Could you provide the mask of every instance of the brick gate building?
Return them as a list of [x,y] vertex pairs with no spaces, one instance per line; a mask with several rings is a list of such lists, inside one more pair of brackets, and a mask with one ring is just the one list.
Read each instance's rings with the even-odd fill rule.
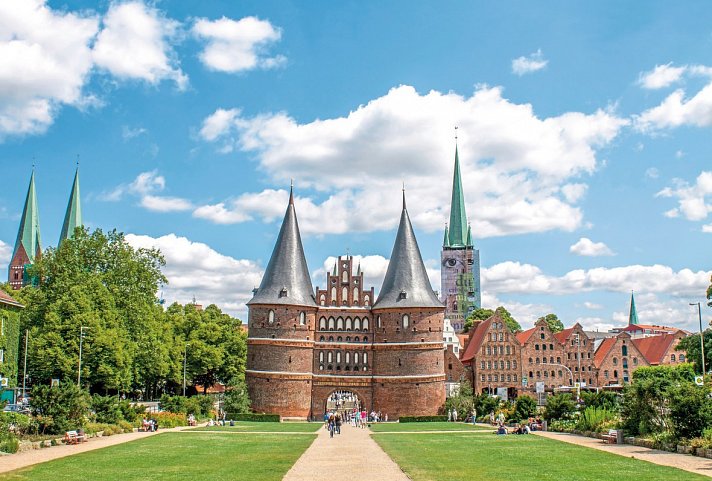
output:
[[293,196],[290,191],[289,205],[270,260],[260,286],[248,304],[249,328],[246,378],[253,409],[259,412],[274,413],[287,417],[318,418],[323,414],[328,396],[335,391],[350,391],[358,396],[364,408],[388,414],[391,420],[404,415],[434,415],[445,402],[445,377],[442,335],[445,309],[431,287],[406,208],[404,195],[400,222],[389,264],[378,298],[374,302],[374,289],[363,286],[363,275],[359,267],[354,275],[352,257],[339,257],[332,273],[327,275],[325,288],[313,290],[299,232]]

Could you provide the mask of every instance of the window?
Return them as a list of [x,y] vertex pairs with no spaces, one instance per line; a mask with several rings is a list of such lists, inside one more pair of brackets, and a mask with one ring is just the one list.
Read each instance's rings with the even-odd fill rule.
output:
[[491,355],[491,347],[489,346],[487,346],[487,355]]
[[368,342],[368,337],[366,336],[363,337],[363,342],[366,343]]
[[515,359],[512,364],[513,368],[513,369],[517,369],[517,362]]
[[331,351],[330,350],[327,354],[327,359],[329,363],[331,363],[333,359],[333,355]]
[[342,342],[342,337],[340,336],[337,337],[337,342]]
[[336,364],[341,363],[341,353],[339,350],[336,354]]
[[321,317],[319,323],[319,329],[322,330],[326,330],[326,319],[325,317]]
[[540,350],[540,348],[539,344],[536,344],[535,346],[535,350],[538,350],[536,351]]
[[[676,357],[675,354],[671,354],[671,361],[674,362],[676,361]],[[702,342],[701,343],[702,345]]]
[[547,346],[546,344],[542,344],[542,349],[543,351],[547,350]]
[[481,361],[481,369],[485,369],[485,361]]
[[369,320],[367,317],[362,320],[362,330],[366,331],[367,330],[369,329]]
[[[684,362],[685,360],[685,355],[683,354],[679,354],[679,362]],[[634,358],[634,364],[636,364],[637,358]]]
[[531,371],[529,371],[529,378],[533,378],[533,372]]
[[492,374],[488,375],[488,381],[491,382],[492,380],[492,375],[490,375]]
[[358,342],[360,341],[359,336],[355,336],[354,338],[354,342]]
[[305,325],[306,323],[306,315],[304,311],[301,311],[299,317],[299,324],[301,325]]
[[364,298],[364,305],[367,306],[368,306],[370,302],[370,298],[369,295],[365,295]]
[[339,317],[338,316],[336,323],[336,330],[341,331],[345,330],[344,329],[344,322],[343,318]]
[[[543,340],[545,339],[545,334],[543,333],[540,334],[540,339]],[[544,346],[545,348],[545,345]]]
[[351,341],[351,337],[350,336],[346,336],[346,342],[350,342]]
[[547,363],[547,358],[545,357],[542,358],[542,363]]
[[364,352],[363,355],[363,364],[367,364],[368,362],[368,353]]
[[381,317],[380,314],[377,318],[377,327],[380,328],[382,327]]
[[607,378],[609,377],[609,373],[608,370],[605,370],[604,373],[604,377]]
[[485,380],[485,375],[483,374],[482,373],[480,378],[483,383]]
[[501,331],[499,334],[499,340],[500,342],[503,341],[503,334]]
[[618,378],[618,374],[617,370],[614,370],[613,373],[613,377],[617,379]]
[[492,367],[492,363],[491,361],[487,361],[487,369],[490,369],[491,371]]
[[508,346],[510,345],[506,346],[506,354],[509,355],[510,355],[510,346]]
[[349,317],[347,317],[345,321],[345,330],[347,331],[351,331],[352,329],[352,319]]
[[353,291],[353,297],[354,303],[358,303],[359,297],[358,292],[358,288],[354,288]]
[[347,271],[343,271],[342,274],[342,282],[346,283],[347,281],[348,283],[348,273]]
[[404,314],[402,317],[402,325],[404,329],[409,327],[409,316],[408,314]]
[[515,348],[513,345],[512,347],[512,355],[516,354],[515,352]]
[[616,357],[615,356],[612,360],[613,365],[616,366],[618,363],[618,361]]
[[273,324],[275,319],[275,314],[273,310],[270,310],[268,314],[268,322],[269,324]]
[[537,357],[536,360],[536,364],[540,364],[540,358]]
[[493,378],[494,382],[498,382],[499,378],[498,374],[494,374]]
[[558,372],[558,377],[561,377],[559,378],[563,377],[563,372],[564,371],[560,370]]
[[628,367],[628,362],[627,358],[623,358],[622,361],[622,365],[624,369],[627,369]]
[[503,370],[504,368],[504,361],[502,360],[500,360],[500,369]]
[[511,369],[511,361],[507,360],[509,361],[506,361],[506,365],[508,370]]
[[557,357],[556,363],[557,362],[559,365],[561,362],[561,357]]
[[354,353],[354,363],[357,364],[359,363],[359,353]]
[[335,326],[335,319],[332,317],[331,316],[328,320],[328,330],[334,330]]
[[513,376],[513,382],[517,382],[517,376],[515,373]]
[[348,289],[347,287],[343,287],[342,292],[342,304],[347,304],[348,302]]
[[357,331],[361,329],[361,322],[359,318],[357,317],[355,318],[354,319],[354,330]]
[[337,293],[336,287],[332,287],[331,290],[331,300],[335,302],[336,301]]
[[325,296],[326,295],[322,294],[320,296],[320,304],[321,306],[325,306]]
[[325,338],[322,334],[322,336],[320,336],[319,341],[322,342],[326,339]]
[[627,356],[628,354],[627,344],[626,346],[625,343],[622,347],[622,354],[623,356]]

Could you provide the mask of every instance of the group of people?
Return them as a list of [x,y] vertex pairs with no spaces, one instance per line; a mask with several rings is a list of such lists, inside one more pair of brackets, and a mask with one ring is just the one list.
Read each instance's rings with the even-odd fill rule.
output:
[[346,391],[335,391],[328,397],[327,403],[335,409],[339,409],[344,407],[348,404],[352,404],[358,407],[359,401],[357,397],[353,393]]
[[158,422],[156,419],[150,418],[152,419],[143,418],[142,423],[142,427],[143,431],[148,432],[154,432],[158,430]]
[[[530,417],[527,422],[518,423],[512,430],[511,434],[523,435],[524,434],[529,434],[534,431],[542,430],[543,424],[539,416],[535,417]],[[501,435],[506,435],[511,433],[504,423],[503,415],[501,419],[497,421],[497,429],[494,434]]]

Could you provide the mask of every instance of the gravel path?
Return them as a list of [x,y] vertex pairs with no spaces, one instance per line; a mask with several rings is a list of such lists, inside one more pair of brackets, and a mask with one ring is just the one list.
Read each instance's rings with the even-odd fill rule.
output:
[[64,445],[32,450],[10,455],[0,457],[0,473],[6,472],[49,461],[80,453],[120,444],[148,437],[165,432],[175,432],[190,428],[187,427],[180,427],[171,429],[161,429],[156,432],[137,432],[115,435],[104,437],[96,437],[88,439],[87,442],[75,445]]
[[712,460],[695,456],[674,453],[624,444],[618,445],[604,444],[601,440],[572,434],[551,432],[539,432],[532,433],[535,435],[611,453],[650,462],[655,464],[672,467],[702,475],[712,477]]
[[341,428],[342,434],[330,439],[328,430],[321,428],[316,439],[298,460],[285,476],[282,481],[331,481],[336,478],[342,481],[409,481],[408,477],[404,474],[395,462],[371,439],[369,430],[357,428],[346,425]]

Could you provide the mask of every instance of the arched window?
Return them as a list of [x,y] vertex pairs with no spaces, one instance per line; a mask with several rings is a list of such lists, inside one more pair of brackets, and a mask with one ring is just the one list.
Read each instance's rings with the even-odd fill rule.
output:
[[319,362],[322,363],[324,362],[324,354],[325,353],[321,352],[319,354]]
[[351,331],[353,327],[352,324],[352,319],[349,317],[347,317],[345,323],[345,327],[346,331]]
[[269,324],[273,324],[275,319],[275,314],[273,310],[270,310],[268,314],[268,322]]
[[369,320],[367,317],[362,320],[362,330],[366,331],[367,330],[369,329]]
[[347,351],[345,354],[345,363],[348,364],[350,363],[350,352]]
[[332,317],[331,316],[328,320],[328,330],[334,330],[335,326],[335,319]]
[[342,290],[342,304],[346,305],[348,302],[348,289],[347,287],[343,287]]
[[358,289],[356,286],[353,290],[353,301],[354,303],[358,303],[359,299]]
[[560,370],[558,372],[558,377],[561,377],[559,378],[563,377],[563,372],[564,371]]
[[329,336],[328,340],[329,342],[333,342],[334,341],[334,337],[333,336]]
[[529,364],[532,364],[533,362],[533,358],[530,357],[528,360]]
[[369,295],[365,295],[364,298],[364,305],[367,306],[369,305],[370,301],[370,297]]
[[616,357],[615,356],[612,360],[612,362],[614,366],[618,364],[618,361]]
[[337,337],[337,342],[342,342],[342,337],[340,336]]
[[299,324],[301,325],[305,325],[306,323],[306,315],[304,311],[301,311],[299,317]]
[[536,360],[536,364],[540,364],[540,358],[537,357]]
[[[685,360],[685,355],[683,354],[679,354],[679,362],[684,362]],[[634,364],[637,364],[637,358],[634,358]]]
[[363,342],[366,343],[368,342],[368,337],[366,336],[363,337]]
[[342,331],[344,328],[344,323],[343,318],[339,317],[338,316],[336,323],[336,329],[340,331]]
[[561,357],[557,357],[557,361],[556,361],[559,365],[561,362]]
[[359,342],[360,340],[359,336],[355,336],[354,338],[354,342]]
[[321,306],[325,306],[325,300],[326,302],[325,296],[326,295],[322,294],[320,296],[320,304]]
[[628,350],[626,345],[623,345],[622,348],[622,354],[623,356],[627,356],[628,352]]
[[319,340],[321,342],[325,341],[325,337],[322,335]]
[[513,366],[512,368],[516,370],[517,368],[517,362],[518,361],[514,360],[512,366]]
[[354,354],[354,363],[357,364],[359,363],[359,353],[357,352],[355,353]]
[[346,342],[350,342],[351,341],[351,337],[350,336],[346,336]]
[[613,377],[617,379],[618,378],[618,374],[617,370],[614,370],[613,373]]
[[359,331],[361,328],[361,322],[359,318],[357,317],[355,318],[354,319],[354,329],[355,331]]
[[508,370],[511,369],[511,361],[507,360],[509,361],[506,361],[506,365]]
[[333,356],[331,351],[330,350],[327,354],[327,359],[329,363],[331,363],[333,359],[333,357],[331,356]]
[[322,330],[326,330],[326,319],[325,317],[321,317],[319,323],[319,329]]
[[363,363],[364,365],[368,364],[368,353],[364,352],[363,355]]
[[404,329],[409,327],[409,320],[410,322],[409,316],[408,314],[404,314],[402,317],[402,325]]
[[335,302],[337,297],[337,292],[336,287],[332,287],[331,290],[331,298],[332,302]]
[[342,273],[342,282],[346,283],[347,281],[348,283],[348,271],[344,270]]
[[501,331],[499,334],[499,340],[501,343],[504,339],[503,338],[503,334]]
[[540,348],[539,344],[535,344],[535,350],[537,350],[537,352]]
[[336,364],[341,363],[341,352],[339,351],[337,351],[336,356]]

